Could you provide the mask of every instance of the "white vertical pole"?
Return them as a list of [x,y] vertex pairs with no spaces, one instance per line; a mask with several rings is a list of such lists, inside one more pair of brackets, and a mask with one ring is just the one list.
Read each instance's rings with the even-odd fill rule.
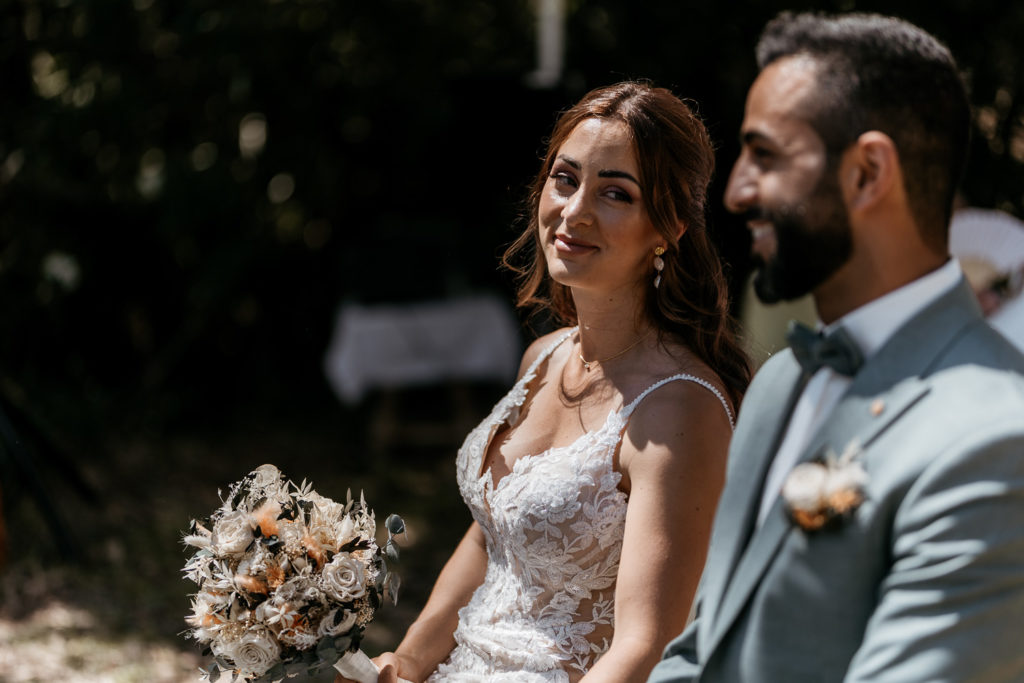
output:
[[564,65],[566,0],[534,0],[537,17],[537,42],[536,46],[537,66],[535,70],[527,75],[527,83],[533,87],[548,88],[556,86],[561,79]]

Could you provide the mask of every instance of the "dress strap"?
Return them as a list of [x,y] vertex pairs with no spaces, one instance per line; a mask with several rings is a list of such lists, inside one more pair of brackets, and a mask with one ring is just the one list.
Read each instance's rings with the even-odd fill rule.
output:
[[578,327],[574,327],[569,329],[550,343],[538,356],[529,367],[520,380],[521,383],[528,383],[535,375],[537,368],[568,338],[577,331]]
[[689,374],[681,373],[663,379],[650,386],[626,406],[621,411],[623,418],[628,418],[639,403],[650,393],[667,383],[678,380],[682,380],[692,382],[704,387],[716,396],[725,410],[731,427],[735,427],[734,417],[731,408],[723,395],[719,389],[705,379]]

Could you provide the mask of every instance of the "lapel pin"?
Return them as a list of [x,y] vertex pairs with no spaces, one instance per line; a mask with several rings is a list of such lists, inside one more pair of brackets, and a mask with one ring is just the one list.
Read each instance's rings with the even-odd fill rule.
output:
[[871,402],[869,409],[870,414],[875,417],[879,416],[884,411],[885,405],[884,399],[877,398]]

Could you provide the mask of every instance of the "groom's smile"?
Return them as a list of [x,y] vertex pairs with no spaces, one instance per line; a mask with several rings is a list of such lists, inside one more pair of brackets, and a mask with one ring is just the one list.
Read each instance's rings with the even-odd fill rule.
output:
[[850,258],[851,240],[844,200],[823,140],[803,114],[809,109],[808,98],[813,97],[816,67],[813,63],[798,57],[783,60],[766,68],[754,83],[748,98],[741,133],[741,151],[731,173],[724,198],[726,206],[731,212],[743,214],[751,234],[753,258],[760,266],[755,279],[755,289],[760,299],[768,303],[797,298],[811,292]]

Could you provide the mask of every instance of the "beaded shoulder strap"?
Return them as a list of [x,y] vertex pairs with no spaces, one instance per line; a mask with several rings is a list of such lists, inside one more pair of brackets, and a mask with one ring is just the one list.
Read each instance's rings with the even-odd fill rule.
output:
[[626,406],[622,409],[621,413],[624,418],[628,418],[636,407],[648,394],[667,383],[673,381],[682,380],[695,383],[705,388],[715,395],[722,405],[726,413],[731,427],[735,427],[734,417],[731,409],[727,401],[719,389],[705,379],[692,375],[684,373],[680,373],[663,379],[650,386]]
[[550,343],[538,356],[531,364],[520,380],[520,383],[527,383],[534,377],[537,369],[563,342],[576,332],[577,326],[569,329]]

